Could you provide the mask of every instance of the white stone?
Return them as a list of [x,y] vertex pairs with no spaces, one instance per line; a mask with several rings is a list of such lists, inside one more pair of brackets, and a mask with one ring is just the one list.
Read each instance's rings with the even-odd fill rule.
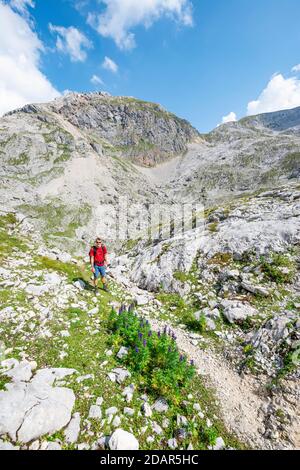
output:
[[116,427],[120,426],[121,422],[121,418],[119,416],[115,416],[115,417],[112,423],[113,426]]
[[217,450],[223,450],[225,447],[225,443],[222,437],[218,437],[216,440],[216,442],[214,446],[213,445],[213,450],[219,451]]
[[147,417],[151,417],[153,412],[152,413],[152,409],[151,407],[148,403],[144,403],[142,406],[142,410],[143,414]]
[[5,451],[18,450],[21,448],[17,446],[15,446],[9,442],[6,442],[2,440],[0,440],[0,451]]
[[85,290],[85,282],[80,279],[78,280],[75,282],[74,281],[74,286],[79,290]]
[[124,414],[128,415],[129,416],[134,416],[135,412],[134,409],[126,407],[124,409]]
[[139,448],[139,444],[138,440],[134,437],[134,435],[122,429],[117,429],[112,435],[110,438],[108,443],[110,450],[138,450]]
[[112,407],[108,408],[105,412],[106,416],[114,415],[118,412],[118,408],[114,407]]
[[62,262],[65,263],[70,263],[72,259],[72,256],[70,254],[66,253],[60,253],[59,255],[58,253],[57,259]]
[[124,357],[128,354],[128,348],[124,347],[121,347],[118,353],[117,352],[117,357],[118,359],[122,359]]
[[174,438],[170,439],[168,441],[168,447],[173,450],[175,450],[178,446],[177,440]]
[[96,405],[92,405],[90,408],[88,417],[92,419],[96,419],[98,420],[102,418],[102,412],[100,406]]
[[70,422],[64,431],[64,433],[65,439],[67,443],[75,443],[77,442],[80,431],[80,422],[81,420],[80,415],[77,411],[77,413],[74,413]]
[[61,445],[59,443],[55,442],[48,442],[47,446],[45,450],[49,451],[53,451],[62,450]]
[[99,313],[99,309],[100,308],[96,307],[94,308],[89,311],[88,310],[88,315],[95,315]]
[[248,318],[248,317],[252,317],[258,314],[257,310],[250,305],[246,303],[238,302],[240,301],[223,300],[222,305],[224,309],[223,314],[230,323],[237,323],[242,322]]
[[157,399],[152,408],[154,409],[152,410],[159,412],[159,413],[163,413],[167,411],[168,411],[169,407],[168,403],[165,399],[161,397],[162,398]]
[[116,382],[120,384],[124,382],[127,378],[131,377],[131,373],[125,369],[119,368],[117,368],[112,370],[112,373],[115,374],[116,378]]

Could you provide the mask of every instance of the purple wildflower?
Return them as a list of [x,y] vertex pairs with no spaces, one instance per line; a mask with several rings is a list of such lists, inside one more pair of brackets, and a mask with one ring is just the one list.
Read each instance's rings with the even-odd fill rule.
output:
[[143,345],[145,348],[147,344],[147,343],[145,339],[144,338]]
[[161,335],[161,333],[162,332],[158,331],[157,335],[160,339]]
[[191,360],[190,363],[191,366],[194,366],[194,360]]
[[142,340],[143,336],[141,332],[138,333],[138,337],[141,341]]
[[136,345],[135,350],[136,351],[134,352],[139,353],[139,349]]
[[151,337],[152,336],[152,332],[151,329],[148,333],[148,337]]
[[183,362],[185,358],[184,357],[181,353],[180,358],[180,362]]

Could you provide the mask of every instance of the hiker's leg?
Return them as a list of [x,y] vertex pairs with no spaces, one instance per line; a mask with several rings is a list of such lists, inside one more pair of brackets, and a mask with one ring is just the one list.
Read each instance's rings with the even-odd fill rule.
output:
[[101,270],[101,278],[103,285],[104,290],[107,290],[107,282],[106,271],[106,267],[104,266],[102,266],[100,272]]
[[98,267],[96,266],[95,265],[94,281],[94,285],[95,289],[97,288],[99,279],[101,274]]

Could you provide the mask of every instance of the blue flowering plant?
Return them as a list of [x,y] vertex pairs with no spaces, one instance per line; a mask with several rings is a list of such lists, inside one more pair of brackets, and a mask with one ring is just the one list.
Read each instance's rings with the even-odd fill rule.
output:
[[139,382],[155,394],[164,396],[176,402],[179,398],[183,389],[187,388],[195,373],[195,369],[193,361],[188,361],[186,357],[179,353],[176,343],[176,337],[173,331],[166,326],[163,331],[152,332],[149,322],[143,318],[137,315],[130,309],[121,308],[119,312],[112,311],[109,320],[109,329],[112,333],[111,338],[112,344],[126,346],[129,350],[128,355],[123,358],[122,362],[134,372],[138,375]]

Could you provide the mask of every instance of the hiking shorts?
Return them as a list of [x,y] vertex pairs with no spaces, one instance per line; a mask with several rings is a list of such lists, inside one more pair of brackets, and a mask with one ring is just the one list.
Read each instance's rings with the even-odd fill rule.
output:
[[94,275],[95,279],[99,279],[99,277],[104,278],[102,277],[106,277],[106,267],[104,266],[99,266],[95,265],[95,267],[94,265],[95,271]]

